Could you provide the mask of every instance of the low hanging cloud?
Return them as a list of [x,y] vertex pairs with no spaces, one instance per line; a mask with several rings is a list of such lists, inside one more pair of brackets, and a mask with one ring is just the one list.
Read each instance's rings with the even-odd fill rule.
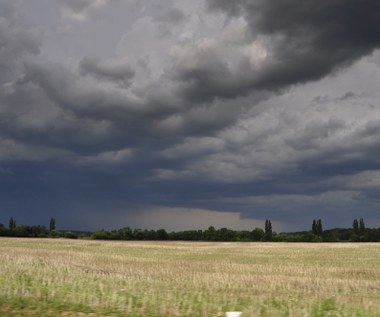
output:
[[[227,212],[222,212],[214,210],[191,208],[179,208],[166,206],[162,207],[148,207],[144,210],[140,210],[138,213],[132,214],[128,217],[129,224],[136,228],[142,228],[157,229],[164,228],[169,231],[176,230],[205,230],[211,225],[218,229],[223,228],[228,228],[236,230],[246,230],[251,231],[255,228],[264,226],[262,220],[256,219],[243,219],[239,212],[235,212],[231,211]],[[286,224],[279,222],[274,222],[273,225],[278,231],[286,230]],[[172,223],[176,224],[175,226],[171,225]]]

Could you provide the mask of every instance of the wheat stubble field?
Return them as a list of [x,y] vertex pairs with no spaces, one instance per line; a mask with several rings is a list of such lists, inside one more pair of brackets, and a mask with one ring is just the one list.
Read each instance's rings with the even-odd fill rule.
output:
[[365,317],[380,316],[380,244],[353,244],[349,243],[319,244],[256,243],[160,242],[109,242],[85,240],[43,239],[20,239],[0,238],[0,316],[222,316],[226,310],[242,310],[245,316],[310,316],[314,317],[333,316],[361,316]]

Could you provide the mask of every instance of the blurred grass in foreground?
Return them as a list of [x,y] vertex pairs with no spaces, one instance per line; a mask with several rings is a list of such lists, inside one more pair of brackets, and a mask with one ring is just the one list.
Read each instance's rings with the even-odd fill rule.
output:
[[110,242],[82,240],[47,239],[20,239],[0,238],[0,316],[52,317],[59,316],[149,316],[153,317],[174,316],[222,316],[226,310],[242,310],[245,317],[304,317],[380,317],[380,244],[326,243],[321,244],[172,242]]

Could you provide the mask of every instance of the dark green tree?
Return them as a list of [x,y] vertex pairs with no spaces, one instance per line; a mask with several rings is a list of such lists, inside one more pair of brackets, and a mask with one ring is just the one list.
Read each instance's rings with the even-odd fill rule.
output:
[[321,219],[315,220],[317,219],[314,219],[312,225],[312,232],[313,234],[318,236],[322,236],[323,232],[322,224]]
[[251,233],[251,240],[254,241],[258,241],[262,240],[265,234],[264,230],[260,228],[255,228]]
[[318,236],[322,236],[323,232],[323,229],[321,219],[318,219],[316,222],[316,231]]
[[269,241],[272,240],[272,236],[273,234],[272,229],[272,225],[270,220],[266,219],[265,224],[265,232],[264,236],[265,240]]
[[0,224],[0,236],[5,236],[7,235],[7,231],[8,231],[6,227],[1,223]]
[[56,229],[56,222],[55,218],[51,218],[50,220],[49,231],[52,231]]
[[356,236],[359,232],[359,223],[357,219],[354,219],[353,224],[353,231],[355,235],[356,233]]
[[365,231],[365,224],[363,218],[360,218],[359,222],[359,226],[358,231],[360,235],[363,235]]
[[312,232],[314,235],[318,235],[317,232],[318,234],[317,227],[317,222],[314,218],[312,225]]
[[216,230],[214,226],[209,226],[207,230],[205,230],[204,234],[206,242],[207,241],[215,241],[217,237],[216,235],[216,233],[217,235]]
[[129,227],[124,227],[118,230],[120,236],[122,240],[129,240],[133,239],[133,233],[131,228]]
[[12,216],[9,221],[9,230],[13,231],[16,227],[16,222],[13,218]]
[[156,235],[157,233],[156,239],[161,240],[166,240],[168,239],[168,235],[165,229],[159,229],[158,231],[157,229]]

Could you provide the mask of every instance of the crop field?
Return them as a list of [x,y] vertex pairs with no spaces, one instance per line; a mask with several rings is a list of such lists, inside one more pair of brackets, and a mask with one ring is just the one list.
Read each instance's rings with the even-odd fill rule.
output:
[[223,316],[226,310],[241,310],[244,317],[280,317],[293,316],[330,317],[337,316],[367,317],[380,316],[380,244],[323,243],[319,244],[256,243],[160,242],[109,242],[86,240],[44,239],[22,239],[0,238],[0,316],[100,316],[211,316]]

